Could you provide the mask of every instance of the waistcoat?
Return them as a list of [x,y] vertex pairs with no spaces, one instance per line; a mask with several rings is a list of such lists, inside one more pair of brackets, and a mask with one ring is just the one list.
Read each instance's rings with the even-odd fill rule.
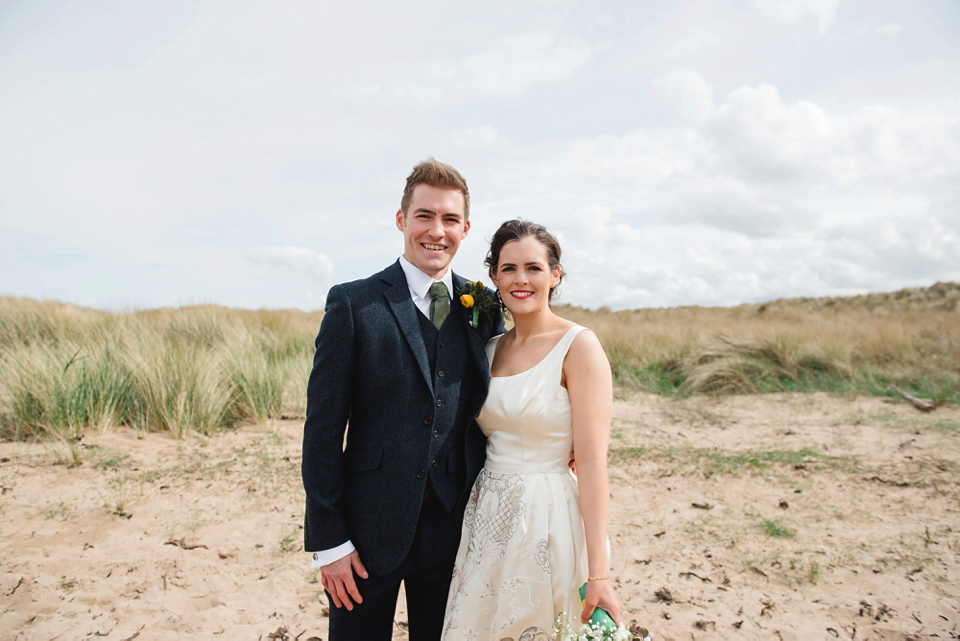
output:
[[453,511],[465,483],[465,443],[466,431],[474,417],[467,415],[468,391],[477,389],[476,373],[470,362],[467,331],[471,331],[466,322],[464,311],[455,298],[451,305],[450,313],[439,330],[421,313],[417,313],[430,366],[433,386],[435,411],[431,425],[424,427],[431,430],[430,462],[427,471],[429,485],[448,511]]

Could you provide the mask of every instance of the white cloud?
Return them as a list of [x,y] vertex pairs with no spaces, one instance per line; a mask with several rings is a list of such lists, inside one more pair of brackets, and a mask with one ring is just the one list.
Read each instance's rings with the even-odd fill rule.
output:
[[304,248],[292,246],[261,246],[252,248],[246,252],[247,258],[255,264],[288,271],[297,274],[319,279],[324,283],[328,283],[334,274],[334,264],[328,257],[321,253]]
[[713,88],[707,82],[702,75],[695,71],[689,70],[677,70],[658,77],[652,81],[652,88],[658,92],[682,115],[694,124],[700,124],[710,117],[714,111]]
[[842,125],[830,117],[820,106],[808,101],[797,101],[789,105],[782,100],[776,87],[767,83],[755,87],[745,86],[732,91],[717,109],[714,118],[707,124],[705,133],[715,141],[717,150],[723,161],[732,163],[734,171],[758,180],[779,181],[793,179],[820,167],[824,158],[829,158],[842,134]]
[[641,129],[628,132],[621,136],[604,135],[591,139],[570,140],[552,144],[542,151],[543,156],[538,169],[538,174],[557,186],[570,185],[572,181],[591,181],[606,185],[634,186],[643,185],[653,186],[661,183],[679,172],[692,169],[688,145],[696,145],[696,141],[688,140],[678,147],[677,140],[658,131]]
[[775,190],[759,189],[754,185],[731,177],[701,176],[687,176],[682,182],[687,186],[677,190],[678,184],[672,186],[676,191],[675,203],[662,210],[660,217],[661,222],[674,224],[693,223],[705,225],[719,230],[732,231],[756,238],[770,237],[793,230],[812,227],[817,224],[818,214],[806,210],[792,198]]
[[457,105],[476,97],[503,99],[515,99],[538,85],[553,85],[571,80],[593,59],[595,51],[602,48],[602,44],[592,44],[579,37],[552,31],[537,30],[493,39],[465,50],[460,55],[432,58],[411,68],[409,61],[401,60],[374,65],[360,78],[351,78],[333,88],[337,96],[356,105],[367,105],[372,100],[385,100],[384,90],[400,100],[435,109],[442,105]]
[[889,37],[895,37],[899,35],[903,28],[901,24],[895,23],[888,23],[875,29],[875,32],[879,35]]
[[623,245],[636,245],[642,242],[643,236],[640,231],[626,224],[612,221],[612,210],[608,207],[593,205],[578,210],[569,218],[564,226],[571,240],[582,245],[600,248],[604,251],[608,251],[612,247]]
[[537,31],[501,39],[488,49],[468,56],[458,63],[466,70],[468,85],[482,93],[511,97],[516,96],[535,84],[552,83],[564,80],[572,76],[590,60],[593,54],[591,47],[582,39],[549,32]]
[[764,14],[772,16],[789,23],[794,23],[807,16],[812,16],[817,22],[819,35],[825,35],[832,25],[835,19],[839,0],[753,0],[752,4]]
[[457,146],[466,149],[488,149],[498,145],[508,144],[509,142],[496,128],[490,125],[483,125],[456,131],[450,133],[449,137],[452,143]]

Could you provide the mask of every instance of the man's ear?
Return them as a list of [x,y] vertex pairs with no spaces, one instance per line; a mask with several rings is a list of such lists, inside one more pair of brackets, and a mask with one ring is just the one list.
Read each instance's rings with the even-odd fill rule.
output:
[[463,230],[463,238],[467,238],[466,237],[469,231],[471,225],[469,220],[464,221]]
[[396,225],[397,229],[403,232],[405,228],[405,216],[401,208],[397,210],[396,217]]

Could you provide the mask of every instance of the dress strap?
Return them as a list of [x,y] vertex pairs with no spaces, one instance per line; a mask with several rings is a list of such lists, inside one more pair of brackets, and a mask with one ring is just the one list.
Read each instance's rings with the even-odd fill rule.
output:
[[556,373],[558,386],[562,375],[562,369],[563,363],[572,343],[579,333],[588,328],[582,326],[576,325],[567,330],[561,339],[544,360],[550,360],[550,368]]
[[555,349],[563,354],[564,358],[574,340],[579,334],[579,333],[588,328],[576,325],[567,330],[567,331],[561,339]]
[[492,367],[493,360],[497,344],[504,334],[500,334],[490,338],[487,343],[485,347],[486,354],[488,361],[488,372],[490,367]]

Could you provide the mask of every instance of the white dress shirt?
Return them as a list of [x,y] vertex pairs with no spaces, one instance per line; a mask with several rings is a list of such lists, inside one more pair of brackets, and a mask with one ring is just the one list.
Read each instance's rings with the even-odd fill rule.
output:
[[[428,319],[430,306],[432,300],[429,293],[430,286],[436,281],[433,277],[423,272],[401,255],[399,262],[406,278],[412,301],[420,312]],[[317,568],[338,560],[348,555],[356,549],[352,541],[348,540],[337,547],[321,551],[311,552],[311,568]],[[449,298],[453,296],[452,271],[448,268],[444,275],[439,280],[446,286]]]

